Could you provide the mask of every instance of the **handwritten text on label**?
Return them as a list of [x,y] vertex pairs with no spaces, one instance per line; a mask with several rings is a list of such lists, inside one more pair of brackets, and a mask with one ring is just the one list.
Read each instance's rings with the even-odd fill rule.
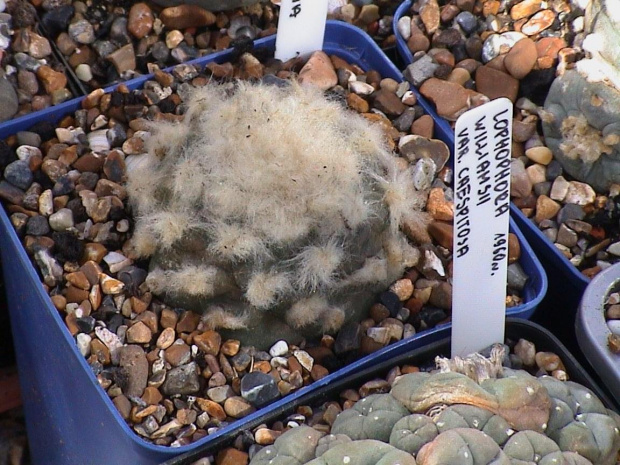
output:
[[328,6],[328,0],[282,0],[280,6],[280,12],[276,42],[275,58],[285,61],[298,56],[306,56],[315,51],[322,50]]
[[512,103],[507,99],[498,99],[467,112],[458,119],[455,129],[455,192],[453,308],[452,355],[464,355],[481,349],[495,342],[503,341],[505,307],[505,296],[508,244],[508,236],[511,144],[512,124]]

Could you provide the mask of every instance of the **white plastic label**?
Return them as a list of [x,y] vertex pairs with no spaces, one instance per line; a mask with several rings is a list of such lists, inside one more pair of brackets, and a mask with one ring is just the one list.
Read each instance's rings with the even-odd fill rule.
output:
[[315,51],[322,49],[323,45],[328,5],[328,0],[281,0],[276,43],[275,58],[284,61],[288,60],[297,56],[305,56]]
[[464,356],[482,349],[494,343],[504,341],[505,308],[510,198],[510,179],[513,106],[508,98],[500,98],[468,111],[457,120],[455,130],[454,200],[455,204],[453,256],[452,356]]

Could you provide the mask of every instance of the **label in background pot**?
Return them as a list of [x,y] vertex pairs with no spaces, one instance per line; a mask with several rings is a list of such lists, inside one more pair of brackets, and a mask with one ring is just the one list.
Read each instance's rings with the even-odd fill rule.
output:
[[297,56],[304,56],[323,48],[323,44],[328,6],[328,0],[281,0],[276,42],[275,58],[284,61],[288,60]]
[[513,105],[509,99],[500,98],[466,112],[457,120],[455,128],[454,169],[454,202],[455,206],[453,254],[452,356],[458,355],[463,356],[480,350],[494,343],[504,341],[505,310],[510,199],[510,177]]

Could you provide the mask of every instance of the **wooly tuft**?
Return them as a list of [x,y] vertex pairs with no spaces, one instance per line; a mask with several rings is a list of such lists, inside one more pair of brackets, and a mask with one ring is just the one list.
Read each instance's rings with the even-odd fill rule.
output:
[[423,224],[426,193],[415,190],[411,171],[400,168],[395,155],[388,150],[381,129],[323,95],[319,90],[292,83],[284,87],[239,82],[201,87],[185,98],[187,110],[181,123],[156,123],[147,144],[149,152],[138,161],[128,163],[128,191],[136,222],[132,242],[136,255],[152,258],[147,282],[153,292],[170,305],[183,306],[203,313],[205,326],[240,330],[233,336],[263,348],[281,337],[290,340],[337,330],[346,322],[364,317],[376,293],[385,289],[420,257],[416,248],[409,244],[399,227],[405,222]]

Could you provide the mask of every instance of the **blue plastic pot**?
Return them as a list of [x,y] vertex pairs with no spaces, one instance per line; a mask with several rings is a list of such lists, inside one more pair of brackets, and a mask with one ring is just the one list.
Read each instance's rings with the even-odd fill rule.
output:
[[[441,330],[441,338],[423,347],[413,348],[396,356],[392,359],[387,361],[381,361],[365,369],[341,377],[335,382],[291,403],[281,411],[265,417],[263,423],[269,424],[284,419],[286,415],[293,413],[298,406],[305,405],[319,405],[325,402],[338,399],[339,394],[344,390],[350,388],[355,388],[370,380],[385,376],[394,367],[404,365],[419,365],[429,363],[438,355],[449,356],[450,350],[450,333],[448,327]],[[506,322],[505,333],[507,338],[514,341],[523,338],[535,344],[537,350],[553,352],[559,356],[563,362],[570,380],[587,387],[602,401],[605,406],[617,412],[619,407],[598,384],[590,376],[570,352],[557,338],[544,328],[528,320],[508,318]],[[224,447],[232,446],[232,440],[228,439],[217,444],[207,444],[194,451],[181,455],[160,465],[190,465],[200,458],[215,455]]]
[[[556,334],[561,335],[563,341],[568,344],[570,349],[578,353],[578,346],[574,333],[574,319],[579,301],[590,279],[583,275],[543,234],[521,211],[511,203],[511,215],[536,254],[541,260],[549,280],[549,291],[542,306],[545,310],[544,314],[537,314],[536,318],[547,327],[551,328]],[[413,62],[413,57],[405,41],[398,32],[397,25],[400,18],[408,14],[412,5],[412,0],[405,0],[396,10],[393,20],[393,26],[396,36],[396,48],[403,62],[407,65]],[[454,132],[449,122],[439,117],[436,123],[446,142],[451,148],[454,144]]]
[[[145,442],[127,426],[106,394],[99,386],[96,379],[47,295],[4,210],[0,208],[0,244],[14,338],[32,458],[35,464],[46,465],[110,465],[156,464],[209,444],[215,444],[235,436],[238,431],[259,424],[268,415],[272,415],[313,392],[317,392],[343,377],[444,337],[449,325],[427,331],[389,346],[350,365],[240,420],[193,444],[179,448],[169,448]],[[375,69],[385,77],[402,80],[402,75],[368,36],[360,30],[344,23],[330,21],[327,26],[324,50],[330,54],[335,54],[366,69]],[[526,304],[508,310],[508,314],[524,318],[530,316],[546,291],[546,276],[514,222],[511,226],[521,242],[522,252],[521,264],[530,278],[524,293]],[[77,99],[45,110],[35,116],[20,118],[0,126],[0,138],[5,138],[42,120],[56,122],[64,116],[80,108],[81,100]],[[222,62],[231,58],[229,50],[190,62],[204,66],[211,61]],[[153,76],[148,75],[125,82],[129,89],[136,89]],[[255,46],[274,48],[275,36],[256,41]],[[438,137],[446,136],[439,131]]]

